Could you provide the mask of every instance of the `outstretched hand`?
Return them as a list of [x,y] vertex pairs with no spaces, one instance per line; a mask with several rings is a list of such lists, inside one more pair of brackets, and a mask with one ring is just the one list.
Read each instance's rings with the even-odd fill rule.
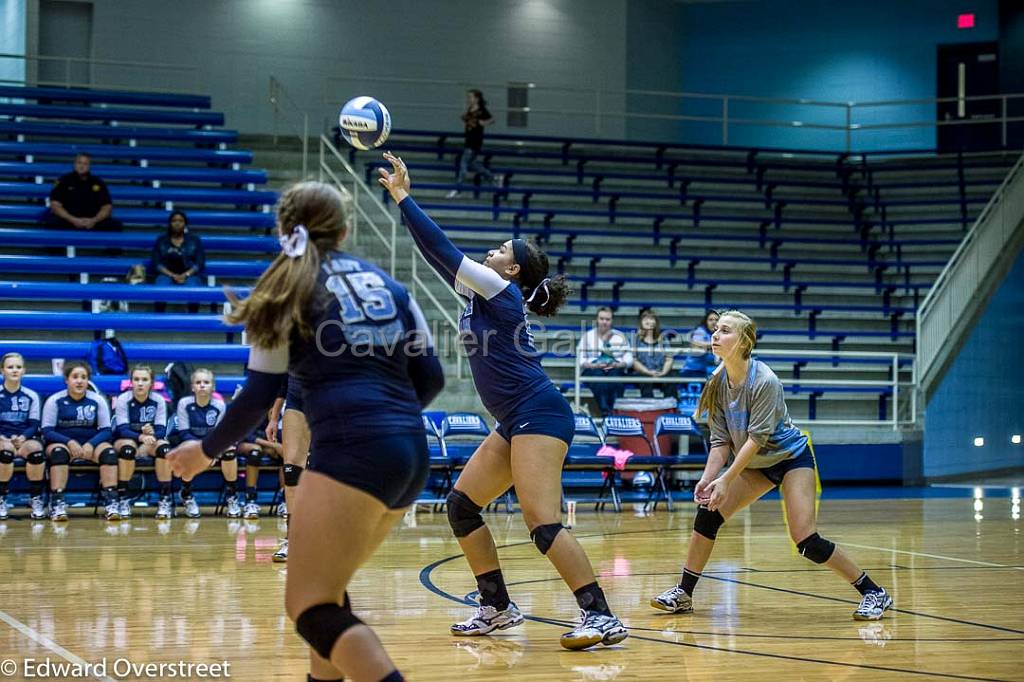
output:
[[392,173],[383,168],[378,168],[379,177],[377,182],[388,191],[392,198],[396,203],[400,203],[408,194],[411,186],[407,168],[403,161],[389,152],[385,152],[383,156],[392,166]]
[[190,479],[197,475],[209,467],[212,460],[203,452],[201,440],[190,440],[181,444],[166,455],[166,460],[175,475]]

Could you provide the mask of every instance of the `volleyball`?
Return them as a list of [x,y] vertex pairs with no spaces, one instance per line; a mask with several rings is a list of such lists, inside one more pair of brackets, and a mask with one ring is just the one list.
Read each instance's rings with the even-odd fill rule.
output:
[[339,126],[342,137],[355,148],[362,150],[367,150],[379,147],[387,140],[391,127],[391,117],[386,107],[380,102],[372,97],[366,96],[359,96],[348,101],[341,109],[339,116]]

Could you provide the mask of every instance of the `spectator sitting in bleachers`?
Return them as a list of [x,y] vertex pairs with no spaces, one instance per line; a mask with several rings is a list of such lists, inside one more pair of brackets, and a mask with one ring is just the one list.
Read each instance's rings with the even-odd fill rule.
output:
[[[636,341],[633,351],[634,358],[632,369],[636,375],[646,377],[664,377],[672,370],[673,356],[666,347],[662,338],[659,318],[653,308],[643,308],[640,313]],[[666,383],[639,383],[642,398],[653,398],[656,388],[665,396],[673,395],[672,384]]]
[[[179,285],[202,286],[201,276],[205,267],[205,251],[200,237],[188,231],[187,215],[180,211],[173,211],[169,217],[167,232],[156,239],[151,253],[150,272],[155,278],[154,283],[163,286]],[[167,303],[157,302],[154,308],[156,312],[165,312]],[[189,303],[189,312],[198,312],[198,303]]]
[[688,355],[681,371],[681,376],[706,379],[716,369],[717,361],[711,350],[711,338],[720,315],[715,310],[708,310],[702,322],[690,332],[689,337],[691,348],[700,353]]
[[30,487],[32,520],[45,519],[45,511],[42,497],[44,484],[45,464],[39,433],[41,406],[38,394],[24,386],[21,379],[24,373],[24,358],[18,353],[5,353],[1,359],[3,381],[0,385],[0,521],[8,517],[6,498],[14,467],[14,458],[18,456],[26,459],[26,472]]
[[[178,403],[176,421],[177,429],[176,434],[178,443],[193,440],[201,440],[221,421],[226,410],[225,402],[213,395],[215,378],[213,372],[203,367],[193,371],[191,378],[192,394],[181,399]],[[237,496],[238,472],[237,451],[232,447],[222,453],[217,453],[221,469],[225,482],[226,506],[226,515],[230,518],[239,518],[242,512]],[[200,509],[191,489],[192,479],[182,478],[181,499],[187,517],[197,519],[200,515]]]
[[107,187],[104,181],[90,172],[91,160],[88,154],[79,153],[75,158],[73,171],[61,176],[55,184],[50,193],[50,211],[46,222],[51,227],[106,231],[123,231],[123,225],[112,217],[112,201]]
[[41,426],[46,445],[46,454],[50,461],[51,504],[50,517],[52,521],[68,521],[64,492],[69,477],[69,464],[74,460],[85,460],[99,465],[100,479],[107,520],[119,520],[119,508],[116,489],[118,456],[111,443],[112,437],[110,407],[107,398],[90,388],[91,369],[84,361],[65,362],[63,373],[67,388],[50,396],[42,407]]
[[[606,306],[598,309],[594,327],[583,335],[577,347],[577,358],[582,376],[593,376],[616,377],[625,375],[627,369],[633,367],[633,357],[628,340],[623,333],[612,328],[613,316],[612,310]],[[611,382],[584,383],[592,391],[602,417],[611,413],[616,399],[622,395],[624,388],[623,383]]]

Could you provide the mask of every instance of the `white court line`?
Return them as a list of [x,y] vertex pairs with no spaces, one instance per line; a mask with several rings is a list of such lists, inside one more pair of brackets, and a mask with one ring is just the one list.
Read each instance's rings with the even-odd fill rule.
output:
[[1004,564],[966,559],[955,557],[904,550],[857,544],[844,541],[839,545],[903,554],[960,562],[991,567],[1010,568],[1017,570],[1024,570],[1024,567],[1018,566],[1009,566]]
[[[89,663],[62,647],[52,640],[42,635],[26,625],[22,623],[0,609],[0,620],[6,623],[30,639],[62,657],[66,660],[72,663],[83,667],[89,665]],[[111,677],[99,677],[95,678],[105,682],[116,682]]]

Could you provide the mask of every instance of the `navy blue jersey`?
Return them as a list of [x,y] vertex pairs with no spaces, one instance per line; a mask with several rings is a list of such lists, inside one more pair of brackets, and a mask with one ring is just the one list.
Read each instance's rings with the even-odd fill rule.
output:
[[114,434],[116,438],[133,440],[138,441],[142,434],[143,425],[150,424],[153,429],[153,435],[160,440],[166,435],[167,415],[167,409],[166,402],[159,396],[151,393],[147,399],[141,403],[135,399],[133,392],[129,390],[119,395],[114,402]]
[[10,393],[0,382],[0,435],[9,438],[20,436],[31,438],[38,434],[41,416],[41,403],[37,393],[23,386],[16,391]]
[[455,288],[456,292],[469,299],[460,321],[460,335],[466,348],[475,385],[484,405],[499,422],[504,420],[518,408],[552,386],[540,363],[524,307],[523,296],[517,284],[504,279],[492,269],[470,259],[455,247],[440,228],[416,204],[410,196],[401,201],[400,207],[416,244],[432,267]]
[[289,374],[299,385],[307,421],[318,439],[348,438],[355,439],[389,433],[422,432],[421,401],[411,375],[410,355],[433,356],[432,342],[421,312],[404,287],[375,265],[339,250],[325,253],[318,278],[317,301],[311,320],[314,337],[306,341],[294,333],[289,350]]
[[94,445],[107,441],[111,438],[111,416],[107,399],[95,392],[88,390],[80,400],[73,400],[66,389],[50,396],[44,404],[42,412],[41,428],[47,443],[66,443],[73,440],[83,445],[87,443]]
[[177,411],[176,428],[182,440],[191,440],[202,439],[222,420],[225,410],[225,404],[222,400],[212,397],[206,406],[199,406],[194,395],[189,395],[179,401]]
[[485,407],[499,422],[504,420],[522,403],[528,401],[541,391],[553,385],[541,366],[523,304],[523,297],[518,286],[510,281],[501,291],[489,299],[456,283],[456,291],[470,298],[460,320],[460,337],[466,349],[475,386]]

